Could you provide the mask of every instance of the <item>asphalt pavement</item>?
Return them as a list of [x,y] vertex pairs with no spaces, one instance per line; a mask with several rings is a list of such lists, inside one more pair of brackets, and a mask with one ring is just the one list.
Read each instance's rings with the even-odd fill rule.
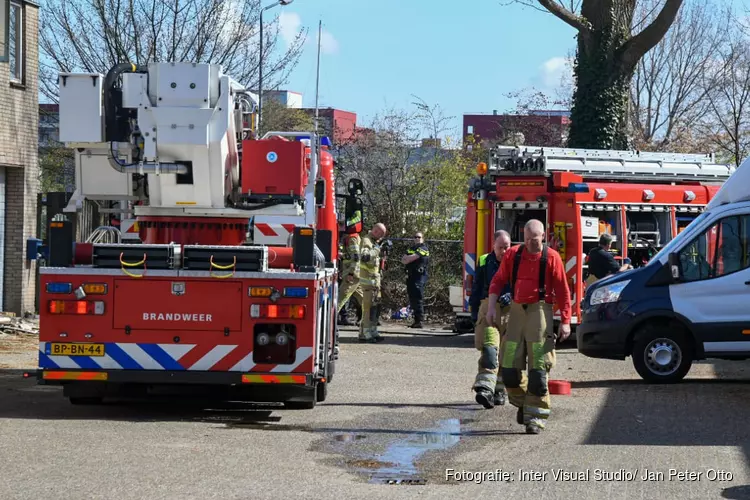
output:
[[644,385],[629,361],[595,360],[581,356],[573,347],[559,350],[552,378],[570,380],[573,394],[553,397],[552,415],[546,430],[539,436],[525,435],[509,405],[486,411],[474,403],[471,388],[478,358],[471,335],[456,336],[442,329],[415,332],[384,327],[385,343],[360,345],[353,330],[342,331],[341,356],[326,401],[312,410],[291,411],[275,407],[232,404],[206,406],[168,403],[116,403],[90,407],[72,406],[58,388],[40,386],[22,376],[22,369],[35,367],[35,338],[0,338],[0,499],[169,499],[408,498],[524,498],[627,499],[654,498],[750,498],[750,427],[744,419],[750,409],[750,366],[746,361],[695,364],[684,383],[670,386]]

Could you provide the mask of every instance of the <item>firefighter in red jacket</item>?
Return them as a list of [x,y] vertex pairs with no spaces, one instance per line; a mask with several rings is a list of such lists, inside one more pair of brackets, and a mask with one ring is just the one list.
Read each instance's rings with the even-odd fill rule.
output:
[[[512,300],[508,325],[501,349],[502,356],[501,367],[502,380],[507,390],[509,402],[518,408],[517,423],[526,426],[526,433],[537,434],[543,430],[550,413],[551,400],[548,388],[548,376],[555,363],[555,345],[556,337],[553,330],[553,301],[561,311],[561,322],[558,334],[561,341],[570,336],[571,303],[564,265],[558,252],[543,244],[544,226],[540,221],[534,219],[525,224],[524,233],[525,244],[513,247],[506,252],[500,268],[493,278],[489,290],[489,301],[486,317],[488,324],[493,324],[498,297],[506,284],[510,283]],[[528,358],[528,387],[525,391],[521,384],[521,376]]]

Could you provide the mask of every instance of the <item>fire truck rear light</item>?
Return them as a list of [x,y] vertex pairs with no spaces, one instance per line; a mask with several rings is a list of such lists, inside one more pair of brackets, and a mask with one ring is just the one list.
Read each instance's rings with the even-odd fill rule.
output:
[[589,192],[589,188],[588,184],[584,183],[569,183],[567,191],[571,193],[587,193]]
[[102,315],[105,311],[105,304],[101,301],[66,301],[56,300],[49,302],[49,312],[52,314],[87,315]]
[[249,290],[249,296],[254,297],[269,297],[272,295],[273,289],[272,287],[250,287]]
[[107,285],[103,283],[85,283],[82,287],[85,294],[90,295],[103,295],[107,293]]
[[288,287],[284,289],[284,297],[293,298],[308,298],[308,288],[304,287]]
[[264,318],[275,319],[277,318],[304,319],[306,314],[306,306],[302,305],[266,305],[252,304],[250,310],[250,314],[252,318]]
[[72,283],[53,282],[55,283],[46,283],[46,293],[63,294],[67,294],[72,293]]

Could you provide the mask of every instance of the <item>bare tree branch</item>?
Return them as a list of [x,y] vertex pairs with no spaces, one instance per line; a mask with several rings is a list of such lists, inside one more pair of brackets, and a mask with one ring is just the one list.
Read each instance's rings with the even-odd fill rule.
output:
[[621,56],[621,61],[623,72],[629,72],[637,65],[638,61],[662,39],[667,32],[674,21],[681,6],[684,0],[666,0],[664,6],[654,20],[639,33],[624,43],[620,50]]
[[539,4],[551,13],[572,27],[580,32],[584,32],[588,30],[588,26],[585,21],[563,6],[563,5],[552,0],[538,0]]
[[[72,72],[79,71],[105,73],[117,63],[131,61],[140,64],[171,61],[221,64],[225,72],[250,89],[257,87],[257,70],[260,56],[258,38],[261,0],[48,0],[40,22],[40,89],[48,99],[57,102],[57,71]],[[302,28],[293,40],[284,41],[286,47],[282,47],[278,17],[265,22],[263,52],[265,88],[270,90],[284,84],[300,57],[308,30]]]

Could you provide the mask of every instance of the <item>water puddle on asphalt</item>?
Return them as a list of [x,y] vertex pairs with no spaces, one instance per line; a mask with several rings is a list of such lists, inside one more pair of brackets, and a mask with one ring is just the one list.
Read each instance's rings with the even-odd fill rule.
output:
[[419,477],[419,471],[416,464],[417,460],[428,451],[446,450],[458,444],[461,439],[461,421],[457,419],[447,419],[439,422],[436,428],[411,432],[407,436],[388,445],[383,453],[372,457],[372,460],[357,460],[349,463],[358,472],[369,475],[371,483],[388,484],[426,484],[425,480]]
[[337,432],[325,427],[318,428],[307,425],[291,425],[256,422],[226,423],[227,427],[264,430],[309,432],[329,434],[329,437],[319,441],[317,446],[319,450],[345,457],[344,463],[347,470],[367,477],[369,483],[386,484],[419,485],[427,483],[416,463],[427,453],[434,451],[445,451],[459,444],[463,437],[474,435],[471,431],[462,431],[462,426],[475,422],[475,419],[464,419],[452,418],[438,421],[434,427],[413,430],[407,429],[384,429],[378,426],[367,428],[361,427],[344,433],[342,429]]

